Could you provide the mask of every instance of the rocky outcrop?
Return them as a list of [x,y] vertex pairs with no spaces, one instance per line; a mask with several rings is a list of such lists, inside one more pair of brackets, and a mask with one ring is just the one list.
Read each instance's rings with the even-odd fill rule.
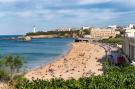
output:
[[55,35],[32,35],[34,36],[30,36],[28,37],[35,38],[54,38],[59,36]]
[[25,36],[24,39],[24,41],[31,41],[33,39],[29,36]]
[[[34,38],[54,38],[59,36],[55,35],[34,35],[32,36],[26,36],[22,37],[24,41],[30,41]],[[21,38],[20,36],[19,38]]]

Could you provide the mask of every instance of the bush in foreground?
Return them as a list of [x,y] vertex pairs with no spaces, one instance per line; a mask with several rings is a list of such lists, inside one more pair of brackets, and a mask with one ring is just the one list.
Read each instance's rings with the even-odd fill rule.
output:
[[36,80],[30,81],[26,79],[22,79],[22,77],[20,80],[16,81],[15,87],[18,89],[135,89],[135,67],[133,66],[126,65],[120,66],[112,66],[107,63],[102,64],[104,65],[104,71],[105,71],[103,75],[101,76],[93,76],[89,77],[81,78],[78,80],[70,79],[72,80],[55,79],[49,80],[51,81],[47,80]]

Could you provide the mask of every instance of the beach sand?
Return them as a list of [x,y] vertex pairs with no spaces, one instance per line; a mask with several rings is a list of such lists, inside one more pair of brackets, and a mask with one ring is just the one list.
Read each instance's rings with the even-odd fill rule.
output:
[[63,57],[58,60],[54,61],[51,63],[40,67],[40,68],[33,70],[32,70],[28,72],[24,75],[26,78],[30,80],[35,79],[48,79],[48,80],[52,78],[62,78],[66,80],[67,79],[73,79],[71,78],[77,79],[83,77],[87,77],[93,75],[102,75],[103,71],[102,70],[102,63],[100,62],[105,55],[105,51],[104,48],[103,48],[98,45],[82,42],[78,42],[80,43],[74,43],[70,44],[72,45],[68,53]]
[[8,85],[4,83],[0,83],[0,89],[10,89],[12,88],[8,88],[10,87]]

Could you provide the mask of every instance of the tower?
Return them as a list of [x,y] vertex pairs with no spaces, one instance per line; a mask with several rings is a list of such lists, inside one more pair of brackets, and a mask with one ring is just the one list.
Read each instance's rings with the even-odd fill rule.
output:
[[34,24],[33,29],[34,34],[36,31],[36,26]]

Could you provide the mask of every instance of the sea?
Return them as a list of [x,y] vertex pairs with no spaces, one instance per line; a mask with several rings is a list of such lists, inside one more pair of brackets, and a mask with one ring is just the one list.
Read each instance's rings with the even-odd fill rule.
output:
[[21,40],[7,40],[7,38],[13,38],[18,36],[16,35],[1,35],[0,38],[0,54],[1,58],[6,55],[16,55],[21,57],[24,63],[24,64],[23,68],[26,69],[32,69],[40,66],[44,64],[46,64],[57,59],[57,58],[62,56],[67,52],[70,47],[71,42],[73,42],[73,38],[51,38],[33,39],[30,41],[26,41],[28,42]]

